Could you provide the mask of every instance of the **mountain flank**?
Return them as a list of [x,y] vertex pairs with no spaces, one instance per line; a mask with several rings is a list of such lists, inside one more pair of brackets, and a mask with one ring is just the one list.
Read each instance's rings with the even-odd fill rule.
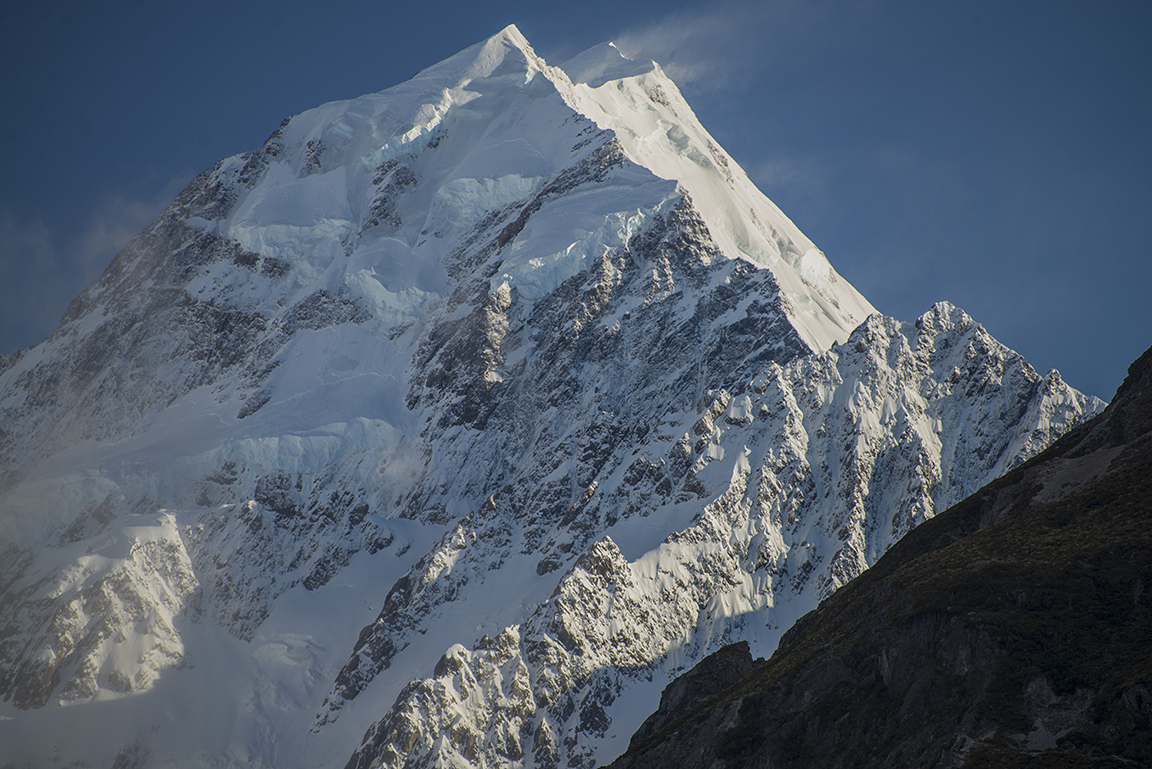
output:
[[733,644],[699,665],[752,666],[734,685],[700,703],[669,711],[663,706],[634,736],[628,751],[611,765],[615,769],[663,766],[708,767],[1109,767],[1148,766],[1152,761],[1152,525],[1152,349],[1135,361],[1108,410],[1060,439],[1051,448],[904,536],[871,568],[797,622],[783,637],[775,655],[752,665],[748,648]]
[[620,753],[667,683],[733,641],[766,656],[794,622],[865,570],[906,533],[1037,454],[1105,406],[1051,372],[1041,374],[961,309],[944,301],[909,321],[881,316],[703,128],[671,79],[654,62],[629,60],[608,43],[553,66],[512,26],[401,83],[373,94],[322,105],[285,120],[260,148],[221,160],[198,177],[73,304],[50,338],[0,366],[0,766],[345,767],[520,767],[590,769]]

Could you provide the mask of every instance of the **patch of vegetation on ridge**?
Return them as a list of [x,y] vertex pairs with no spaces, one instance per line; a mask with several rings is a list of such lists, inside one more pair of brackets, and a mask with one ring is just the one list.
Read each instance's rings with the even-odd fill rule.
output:
[[[1125,744],[1123,730],[1102,728],[1055,735],[1056,747],[1026,752],[1023,739],[1035,728],[1025,700],[1028,684],[1042,677],[1057,698],[1088,693],[1087,720],[1092,724],[1126,723],[1134,734],[1152,734],[1152,723],[1122,699],[1132,691],[1152,691],[1152,456],[1135,461],[1058,503],[1024,514],[1037,489],[1019,488],[1026,469],[1067,451],[1084,433],[1082,428],[1017,470],[909,533],[870,569],[796,624],[770,659],[754,668],[740,683],[673,721],[627,752],[638,755],[673,732],[698,725],[722,708],[742,699],[736,726],[724,733],[720,758],[736,766],[763,746],[768,718],[787,731],[790,716],[767,712],[800,698],[804,678],[820,667],[841,663],[862,671],[876,668],[877,636],[888,628],[927,623],[991,641],[992,658],[978,660],[986,686],[959,675],[938,683],[946,691],[922,717],[932,723],[911,725],[896,716],[910,692],[889,691],[874,673],[816,692],[803,710],[813,730],[829,729],[846,738],[838,762],[844,765],[864,764],[898,756],[914,728],[928,728],[941,735],[959,732],[962,723],[985,725],[990,736],[967,752],[964,767],[1004,766],[1107,767],[1127,765],[1149,747]],[[981,519],[1001,492],[1017,495],[1007,522],[979,529]],[[799,761],[805,744],[787,739],[773,744],[774,756],[787,765]],[[902,760],[912,765],[924,757],[904,755]]]

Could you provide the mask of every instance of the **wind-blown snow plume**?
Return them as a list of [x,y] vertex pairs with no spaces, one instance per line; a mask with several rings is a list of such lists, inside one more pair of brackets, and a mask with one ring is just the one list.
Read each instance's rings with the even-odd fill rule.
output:
[[289,118],[259,150],[223,160],[194,181],[71,306],[60,328],[43,344],[5,360],[0,376],[0,515],[6,538],[0,609],[0,687],[6,702],[0,734],[16,760],[165,761],[188,765],[362,766],[589,766],[621,747],[668,677],[722,643],[745,637],[764,654],[794,619],[873,562],[903,532],[1044,447],[1103,404],[1035,371],[956,307],[940,303],[912,325],[879,316],[713,141],[661,69],[600,45],[559,68],[547,65],[512,27],[391,89]]

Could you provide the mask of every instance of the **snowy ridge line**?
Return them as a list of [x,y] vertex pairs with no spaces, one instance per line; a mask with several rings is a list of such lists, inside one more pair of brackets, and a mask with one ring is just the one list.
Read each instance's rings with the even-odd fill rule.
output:
[[[962,312],[943,302],[911,325],[873,315],[843,346],[781,366],[774,363],[735,394],[720,390],[691,427],[693,472],[708,501],[688,528],[669,534],[661,545],[630,561],[613,540],[630,530],[622,523],[586,550],[527,621],[476,641],[472,651],[458,644],[448,649],[432,677],[409,684],[386,716],[368,730],[351,764],[359,768],[406,766],[596,766],[620,752],[646,710],[617,704],[631,688],[656,696],[667,681],[722,645],[745,638],[766,655],[794,619],[859,573],[910,528],[1038,452],[1094,404],[1067,389],[1055,374],[1042,378]],[[1009,430],[988,431],[989,422],[1006,408],[1017,409]],[[827,463],[828,445],[854,444],[838,468]],[[483,543],[487,531],[479,528],[454,534],[454,542]],[[885,509],[884,498],[897,490],[903,493],[899,504]],[[941,416],[957,426],[953,433],[941,433]],[[680,444],[655,466],[670,466]],[[952,467],[941,460],[947,456],[968,458]],[[647,487],[637,497],[659,500]],[[650,517],[667,516],[657,505]]]
[[[750,373],[773,355],[791,357],[808,351],[773,307],[779,295],[770,275],[740,262],[720,262],[703,226],[685,199],[652,230],[634,238],[628,249],[604,256],[598,269],[578,276],[518,318],[505,298],[499,309],[487,304],[471,322],[447,321],[452,332],[431,332],[443,351],[421,362],[414,391],[423,393],[429,381],[439,401],[410,396],[409,403],[432,411],[427,422],[443,433],[424,464],[457,468],[452,484],[472,483],[485,501],[457,526],[484,526],[485,554],[481,563],[464,553],[460,534],[452,534],[435,557],[430,555],[390,592],[378,634],[361,634],[357,652],[338,678],[332,709],[355,695],[406,646],[421,622],[446,600],[456,600],[460,588],[513,557],[530,558],[533,580],[546,580],[536,591],[552,589],[546,575],[572,560],[593,541],[604,522],[637,516],[645,507],[639,500],[612,496],[601,506],[597,487],[622,472],[635,456],[634,436],[658,430],[673,403],[692,409],[699,393],[742,371]],[[517,370],[493,377],[491,338],[476,331],[493,326],[501,329],[501,356],[516,357],[520,346],[532,347]],[[731,297],[741,292],[761,307],[741,317],[739,331],[713,326],[727,314]],[[444,504],[425,487],[406,507],[412,512],[443,509]],[[636,365],[608,366],[582,382],[590,360],[634,360]],[[487,431],[478,453],[476,433],[455,431],[463,425]],[[778,338],[780,347],[760,349],[758,337]],[[685,285],[699,292],[686,311]],[[461,360],[476,362],[471,374]],[[702,360],[700,346],[714,350]],[[696,491],[687,491],[685,499],[696,500]],[[446,341],[459,332],[459,342]]]
[[417,766],[588,766],[612,758],[657,699],[663,682],[727,640],[745,639],[764,655],[794,619],[878,558],[903,532],[1034,453],[1103,406],[1050,374],[1043,378],[956,307],[940,303],[911,325],[879,316],[715,143],[661,69],[602,45],[557,68],[544,63],[512,27],[384,92],[324,105],[286,120],[258,150],[222,160],[196,179],[72,306],[49,340],[5,362],[0,382],[0,737],[15,766],[66,763],[219,767]]

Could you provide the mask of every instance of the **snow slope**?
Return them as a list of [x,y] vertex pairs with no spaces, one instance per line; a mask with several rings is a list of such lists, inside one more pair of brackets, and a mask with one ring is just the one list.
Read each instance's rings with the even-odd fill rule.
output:
[[73,304],[50,339],[0,363],[0,763],[141,766],[586,766],[613,757],[671,677],[719,645],[743,637],[766,654],[793,620],[870,564],[902,533],[1033,454],[1104,405],[1033,369],[957,308],[940,303],[911,325],[879,316],[709,136],[657,64],[626,60],[608,44],[552,68],[510,27],[394,88],[289,118],[259,150],[223,160],[196,180]]

